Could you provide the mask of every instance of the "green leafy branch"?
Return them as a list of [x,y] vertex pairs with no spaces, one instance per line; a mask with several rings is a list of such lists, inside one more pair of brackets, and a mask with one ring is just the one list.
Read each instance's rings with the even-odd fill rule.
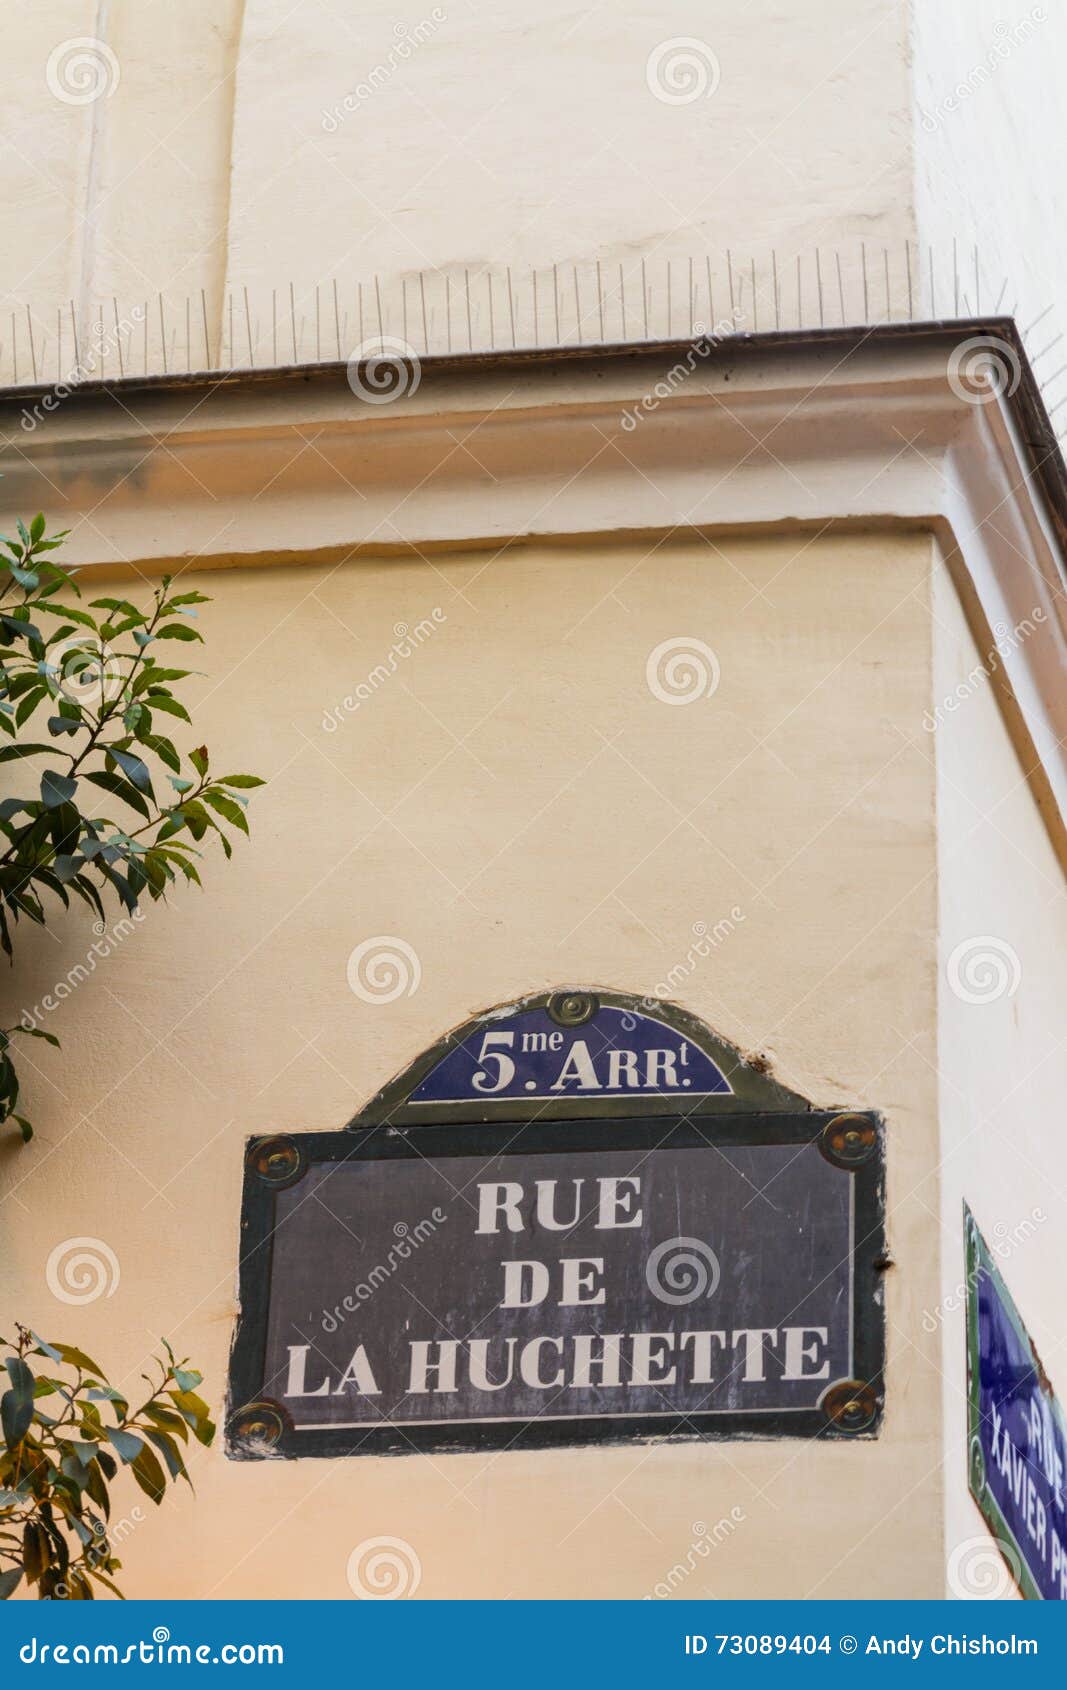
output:
[[[139,1487],[158,1506],[169,1482],[183,1478],[191,1485],[184,1452],[190,1437],[209,1447],[216,1433],[207,1404],[195,1393],[202,1376],[177,1360],[164,1339],[165,1358],[152,1358],[159,1371],[158,1382],[143,1374],[150,1395],[133,1411],[125,1395],[107,1382],[100,1366],[76,1346],[46,1342],[19,1325],[14,1342],[0,1338],[9,1386],[0,1399],[3,1441],[0,1457],[0,1599],[12,1596],[24,1579],[41,1599],[93,1599],[95,1583],[121,1598],[114,1576],[121,1568],[110,1537],[111,1485],[123,1465]],[[35,1371],[27,1357],[38,1357],[75,1375],[73,1381],[60,1373]]]
[[[144,893],[159,900],[178,878],[200,885],[198,845],[210,834],[219,837],[227,859],[233,854],[227,829],[248,833],[243,792],[264,782],[249,774],[212,775],[205,745],[182,754],[166,730],[173,720],[192,724],[173,688],[195,672],[160,661],[161,642],[200,643],[196,606],[210,601],[198,591],[174,592],[172,577],[164,576],[146,610],[125,598],[101,597],[85,606],[68,601],[82,596],[74,578],[50,558],[67,531],[48,536],[43,514],[29,526],[17,523],[17,537],[0,536],[0,764],[47,757],[36,791],[0,802],[0,946],[12,958],[14,931],[21,918],[45,926],[50,902],[70,908],[72,895],[84,901],[104,924],[103,894],[113,893],[131,914]],[[10,1050],[11,1037],[22,1034],[57,1042],[53,1035],[20,1024],[0,1031],[0,1124],[12,1118],[27,1140],[33,1127],[17,1110],[20,1085]]]

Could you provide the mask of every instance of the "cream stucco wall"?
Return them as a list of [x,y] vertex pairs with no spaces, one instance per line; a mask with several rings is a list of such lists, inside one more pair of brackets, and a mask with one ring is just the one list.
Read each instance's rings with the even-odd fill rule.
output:
[[[956,1557],[964,1586],[982,1587],[981,1573],[966,1574],[987,1531],[967,1489],[966,1353],[962,1205],[966,1200],[998,1262],[1061,1402],[1067,1400],[1067,1347],[1063,1318],[1063,1241],[1067,1227],[1067,1154],[1063,1138],[1063,1007],[1067,997],[1067,909],[1062,870],[1026,786],[1024,768],[1008,738],[989,681],[1000,665],[993,636],[975,639],[944,564],[936,569],[932,600],[935,623],[934,708],[927,749],[937,768],[939,947],[938,1085],[941,1129],[940,1206],[943,1294],[922,1325],[943,1335],[946,1564]],[[1051,638],[1048,624],[1019,633],[1022,643]]]
[[[10,72],[0,127],[5,169],[0,203],[19,234],[0,248],[0,376],[30,380],[33,363],[51,381],[73,361],[72,312],[84,362],[95,323],[105,330],[93,371],[129,369],[186,367],[331,356],[345,356],[379,328],[379,299],[387,331],[424,344],[419,272],[427,274],[427,329],[434,348],[490,342],[487,270],[495,287],[493,339],[509,345],[513,310],[519,342],[645,336],[644,291],[653,335],[688,329],[690,310],[707,325],[738,309],[743,324],[818,320],[815,248],[822,249],[827,320],[838,320],[837,254],[853,322],[864,317],[861,241],[870,267],[870,311],[882,316],[883,250],[891,254],[896,313],[904,308],[903,245],[915,235],[912,195],[912,107],[905,0],[764,0],[744,5],[673,0],[577,10],[561,1],[417,7],[401,21],[392,0],[345,0],[294,8],[283,0],[95,0],[3,0],[0,11]],[[761,305],[753,319],[751,259]],[[531,271],[541,283],[535,324]]]
[[[297,9],[280,0],[3,0],[0,12],[10,73],[0,131],[7,238],[0,253],[0,376],[56,379],[73,365],[75,332],[83,367],[138,370],[345,356],[381,331],[441,350],[476,345],[629,338],[688,331],[690,321],[749,327],[1017,309],[1023,324],[1050,313],[1034,352],[1053,340],[1067,257],[1059,220],[1047,214],[1062,154],[1058,91],[1067,33],[1063,9],[1022,0],[849,0],[665,1],[576,10],[565,3],[423,6],[399,21],[392,0],[345,0]],[[104,351],[90,354],[93,325],[103,325]]]
[[[250,1132],[339,1127],[363,1098],[445,1030],[482,1005],[561,982],[590,981],[647,992],[691,946],[694,925],[741,911],[732,932],[687,981],[683,1002],[744,1049],[767,1051],[780,1077],[820,1103],[862,1103],[885,1111],[889,1140],[888,1411],[880,1440],[860,1443],[734,1442],[536,1453],[232,1465],[219,1448],[195,1457],[196,1498],[173,1496],[125,1540],[128,1594],[345,1596],[348,1553],[371,1535],[402,1537],[420,1556],[423,1596],[641,1596],[687,1556],[697,1522],[740,1521],[683,1586],[680,1595],[871,1595],[931,1597],[942,1590],[941,1338],[922,1332],[922,1311],[939,1296],[935,777],[920,720],[932,694],[928,538],[883,532],[598,545],[529,545],[503,553],[204,573],[207,677],[192,688],[197,727],[224,763],[270,776],[233,865],[211,857],[205,893],[158,906],[48,1021],[64,1042],[25,1073],[38,1138],[3,1150],[5,1241],[0,1307],[49,1334],[75,1338],[130,1383],[161,1333],[194,1357],[220,1407],[233,1319],[242,1143]],[[346,959],[362,938],[400,934],[420,955],[420,989],[387,1006],[364,1004],[346,986]],[[681,709],[658,702],[645,681],[648,652],[679,633],[706,640],[722,666],[715,695]],[[94,936],[76,914],[49,935],[26,934],[18,975],[3,984],[16,1011],[35,1003],[84,956]],[[121,1266],[112,1296],[70,1308],[49,1291],[44,1267],[54,1245],[85,1234],[107,1242]],[[387,655],[399,623],[413,627],[437,607],[444,618],[383,687],[329,732],[322,721]]]

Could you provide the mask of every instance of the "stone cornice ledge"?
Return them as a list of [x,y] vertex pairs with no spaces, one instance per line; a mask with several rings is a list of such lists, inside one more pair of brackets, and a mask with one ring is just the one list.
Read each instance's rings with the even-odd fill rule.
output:
[[[426,360],[416,388],[382,405],[355,396],[342,366],[97,385],[77,390],[49,412],[41,389],[0,394],[1,502],[9,515],[41,510],[71,530],[70,562],[114,571],[288,563],[576,537],[659,537],[674,530],[888,523],[926,526],[939,535],[985,653],[1000,634],[1042,611],[1041,634],[1004,651],[997,683],[1037,796],[1055,834],[1067,813],[1067,624],[1064,587],[1067,490],[1063,464],[1013,323],[997,321],[741,337],[710,347],[681,343]],[[955,349],[979,336],[1000,341],[1009,380],[983,397],[950,375]]]

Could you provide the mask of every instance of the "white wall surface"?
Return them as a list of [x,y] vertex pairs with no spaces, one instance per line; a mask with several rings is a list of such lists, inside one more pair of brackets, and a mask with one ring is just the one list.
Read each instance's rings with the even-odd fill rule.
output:
[[[1067,231],[1058,210],[1067,151],[1062,92],[1067,56],[1067,7],[1054,0],[913,0],[916,119],[915,199],[920,239],[947,250],[956,239],[963,299],[970,308],[992,309],[1004,278],[1011,278],[1001,308],[1017,311],[1024,327],[1051,306],[1055,308],[1034,340],[1035,353],[1051,339],[1067,281]],[[951,266],[943,265],[944,307],[950,306]],[[979,285],[975,287],[974,248],[978,247]],[[1062,345],[1050,368],[1063,363]]]
[[[924,1316],[923,1328],[941,1331],[945,1448],[946,1563],[955,1562],[962,1585],[948,1594],[980,1594],[983,1575],[979,1545],[987,1531],[967,1488],[967,1430],[962,1203],[968,1201],[1062,1402],[1067,1400],[1067,1334],[1064,1323],[1063,1268],[1067,1213],[1067,1172],[1063,1096],[1064,1006],[1067,1001],[1067,901],[1061,872],[983,671],[993,646],[976,643],[942,564],[934,578],[934,694],[941,713],[927,743],[937,769],[939,915],[939,1010],[938,1079],[940,1096],[942,1303]],[[931,1185],[926,1195],[933,1227],[939,1214]],[[1049,637],[1039,627],[1029,638]]]

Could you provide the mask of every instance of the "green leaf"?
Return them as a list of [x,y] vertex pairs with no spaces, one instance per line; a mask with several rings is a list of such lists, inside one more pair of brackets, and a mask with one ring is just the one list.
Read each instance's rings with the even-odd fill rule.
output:
[[60,1363],[62,1359],[60,1352],[52,1345],[43,1340],[36,1332],[30,1332],[39,1353],[43,1354],[56,1363]]
[[83,1351],[75,1346],[53,1341],[51,1347],[57,1351],[65,1364],[77,1368],[83,1372],[98,1378],[103,1377],[103,1371],[96,1362]]
[[105,1428],[105,1435],[123,1462],[127,1464],[134,1464],[145,1449],[142,1437],[119,1428]]
[[[54,1035],[42,1029],[36,1028],[27,1028],[19,1026],[16,1030],[22,1036],[42,1039],[56,1048],[60,1048],[60,1040]],[[60,1359],[56,1355],[53,1359]]]
[[205,803],[209,805],[228,821],[247,835],[249,831],[247,820],[239,804],[234,800],[212,789],[206,789],[202,795]]
[[86,612],[76,607],[37,600],[34,604],[34,609],[37,613],[42,610],[87,627],[96,633],[97,629],[96,620]]
[[178,717],[186,722],[191,722],[191,718],[183,705],[169,695],[160,691],[149,690],[146,699],[153,711],[158,710]]
[[140,1452],[130,1464],[131,1471],[140,1488],[157,1504],[161,1502],[165,1493],[166,1481],[160,1463],[147,1444],[142,1444]]
[[145,1427],[143,1429],[146,1437],[162,1455],[171,1478],[188,1477],[180,1452],[172,1436],[162,1430]]
[[235,774],[216,777],[220,785],[242,789],[259,787],[266,784],[265,779],[245,774]]
[[15,714],[15,721],[17,726],[21,727],[38,705],[48,694],[48,687],[42,683],[24,693]]
[[142,1410],[142,1414],[162,1429],[181,1438],[183,1442],[188,1442],[188,1426],[182,1416],[173,1410],[163,1408],[152,1402]]
[[55,755],[55,747],[46,744],[36,743],[25,743],[0,748],[0,763],[26,758],[40,754],[49,755]]
[[30,1583],[36,1583],[48,1567],[50,1558],[50,1545],[48,1536],[43,1526],[36,1521],[31,1520],[26,1523],[23,1534],[22,1559],[25,1575]]
[[[193,749],[189,754],[189,759],[196,772],[202,777],[206,775],[209,764],[209,757],[206,745]],[[0,752],[0,760],[4,754]]]
[[39,513],[33,518],[30,528],[30,537],[31,541],[35,546],[45,533],[46,521],[43,513]]
[[10,1449],[19,1444],[31,1424],[34,1411],[34,1376],[27,1363],[16,1354],[6,1357],[7,1370],[12,1385],[0,1400],[0,1421],[5,1442]]
[[120,613],[138,615],[137,607],[127,600],[104,597],[90,602],[92,608],[99,608]]
[[202,635],[195,629],[183,622],[166,624],[157,630],[156,639],[173,639],[185,641],[197,641],[202,642]]
[[136,788],[152,798],[153,792],[149,769],[142,759],[127,751],[109,745],[106,749],[108,754],[119,766]]
[[46,807],[53,808],[70,801],[76,793],[78,784],[77,780],[53,770],[45,770],[41,780],[41,798]]
[[180,1390],[168,1393],[176,1408],[189,1425],[195,1436],[205,1447],[209,1447],[214,1438],[215,1428],[209,1417],[210,1411],[206,1402],[194,1393]]
[[113,772],[104,770],[85,775],[87,780],[119,797],[147,820],[151,820],[151,813],[148,807],[135,788],[129,783]]
[[157,666],[153,658],[145,659],[144,665],[134,683],[133,692],[138,693],[146,687],[156,687],[163,683],[186,678],[195,672]]
[[16,1566],[0,1573],[0,1600],[5,1600],[11,1597],[14,1593],[22,1579],[23,1573],[21,1566]]
[[150,731],[139,734],[140,739],[170,770],[179,771],[181,766],[179,754],[171,741],[165,736]]

